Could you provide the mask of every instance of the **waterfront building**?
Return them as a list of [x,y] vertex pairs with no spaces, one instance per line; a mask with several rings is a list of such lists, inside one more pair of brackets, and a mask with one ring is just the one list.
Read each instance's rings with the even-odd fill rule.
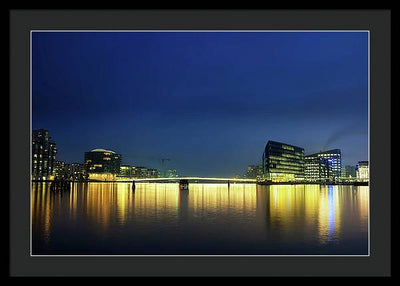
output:
[[359,161],[356,167],[356,177],[358,181],[367,182],[369,181],[369,162],[367,161]]
[[341,158],[341,150],[339,149],[334,149],[332,150],[326,151],[318,153],[320,157],[324,158],[328,161],[329,169],[329,176],[330,180],[337,181],[339,181],[341,177],[341,171],[342,167]]
[[312,155],[310,156],[305,156],[305,178],[307,181],[323,183],[327,181],[328,181],[329,178],[330,166],[326,158],[315,156],[317,155]]
[[160,177],[160,173],[159,170],[151,168],[137,166],[121,165],[120,170],[119,177],[132,178],[156,178]]
[[159,170],[150,168],[147,171],[147,177],[150,178],[156,178],[160,177],[160,174]]
[[94,149],[88,152],[85,152],[85,168],[87,172],[89,180],[112,181],[116,180],[116,175],[120,174],[121,159],[121,155],[113,151],[102,149]]
[[315,180],[319,182],[332,182],[339,181],[342,176],[341,153],[340,149],[334,149],[327,151],[321,152],[305,156],[306,166],[306,170],[305,174],[306,180],[311,181]]
[[56,144],[49,135],[49,131],[44,129],[40,129],[32,131],[32,170],[31,168],[32,173],[31,175],[33,180],[50,180],[54,178],[54,170],[56,158],[57,151]]
[[256,176],[256,165],[248,165],[246,174],[246,178],[255,178]]
[[133,177],[132,166],[126,165],[121,165],[120,168],[119,177],[124,177],[128,178]]
[[277,182],[282,181],[288,181],[303,180],[304,178],[305,167],[304,154],[304,149],[300,147],[295,146],[284,143],[273,141],[268,141],[265,148],[262,159],[263,165],[262,165],[264,177],[268,180]]
[[352,179],[350,178],[356,178],[356,166],[346,165],[344,169],[345,170],[344,173],[344,177]]
[[65,169],[65,179],[73,181],[84,181],[88,179],[88,175],[85,164],[79,163],[68,163],[70,164],[65,164],[64,171]]
[[261,179],[263,176],[263,170],[262,165],[248,165],[245,177],[251,179]]
[[54,178],[61,178],[64,172],[65,164],[65,162],[64,161],[56,160],[54,163],[54,168],[53,175],[54,173]]
[[64,180],[77,181],[83,181],[87,180],[87,175],[86,168],[85,164],[79,163],[65,163],[61,161],[57,161],[56,166],[54,172],[54,179]]
[[346,175],[346,170],[344,166],[342,166],[341,171],[341,177],[342,179],[346,179],[347,178]]
[[139,166],[134,166],[136,167],[132,167],[132,173],[135,178],[147,178],[148,174],[148,170],[147,167]]

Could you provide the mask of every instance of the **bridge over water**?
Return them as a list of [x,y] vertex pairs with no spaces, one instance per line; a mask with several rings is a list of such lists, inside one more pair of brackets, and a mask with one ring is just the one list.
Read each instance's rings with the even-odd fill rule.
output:
[[173,182],[177,182],[186,181],[190,183],[244,183],[257,183],[256,179],[231,178],[227,178],[205,177],[175,177],[171,178],[170,177],[166,178],[149,178],[133,179],[132,181],[139,183],[156,183]]

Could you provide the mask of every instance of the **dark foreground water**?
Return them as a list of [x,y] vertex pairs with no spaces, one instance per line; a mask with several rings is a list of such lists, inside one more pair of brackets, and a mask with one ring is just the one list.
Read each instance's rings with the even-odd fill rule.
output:
[[368,255],[368,232],[369,188],[349,186],[290,185],[260,186],[253,184],[231,184],[229,190],[227,184],[190,184],[189,191],[180,192],[177,184],[137,184],[134,193],[128,183],[74,183],[70,191],[58,192],[51,191],[46,183],[33,184],[32,195],[32,254],[103,255],[147,254],[174,255],[186,254],[209,255],[221,254],[228,255],[274,255],[281,254],[290,255],[329,254],[340,255]]

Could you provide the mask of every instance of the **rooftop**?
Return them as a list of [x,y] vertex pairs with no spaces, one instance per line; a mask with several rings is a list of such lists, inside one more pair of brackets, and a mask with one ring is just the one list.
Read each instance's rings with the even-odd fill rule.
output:
[[94,149],[90,151],[93,152],[102,152],[115,153],[114,151],[103,149]]

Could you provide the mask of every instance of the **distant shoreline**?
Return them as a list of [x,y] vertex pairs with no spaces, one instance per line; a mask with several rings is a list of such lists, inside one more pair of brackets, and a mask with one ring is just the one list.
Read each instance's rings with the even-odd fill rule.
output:
[[[323,185],[344,185],[365,186],[369,186],[369,182],[349,182],[329,183],[307,182],[240,182],[240,184],[246,184],[269,185]],[[133,180],[128,180],[106,181],[67,181],[65,182],[76,183],[131,183],[135,180],[131,179]],[[31,180],[32,183],[43,183],[54,182],[54,180]],[[211,182],[203,181],[202,183],[206,184],[211,183],[217,183],[215,182]],[[152,182],[141,182],[139,181],[135,183],[154,183]],[[176,182],[170,181],[170,183],[178,183],[178,179]],[[234,180],[232,180],[231,184],[235,184]],[[225,182],[221,182],[220,184],[226,184]],[[166,183],[164,182],[154,182],[157,183]],[[199,183],[197,182],[191,182],[194,183]]]

